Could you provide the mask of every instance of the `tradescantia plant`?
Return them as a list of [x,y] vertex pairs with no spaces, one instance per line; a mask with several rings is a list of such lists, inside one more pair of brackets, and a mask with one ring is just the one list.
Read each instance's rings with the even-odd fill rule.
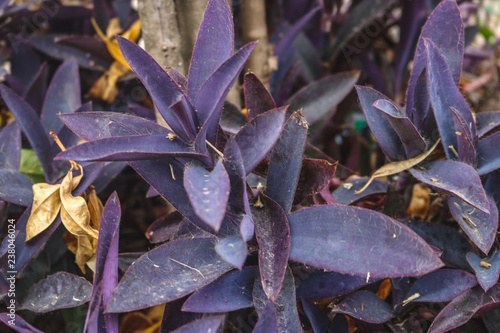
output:
[[[69,148],[57,155],[55,163],[79,162],[84,168],[97,165],[95,174],[85,170],[85,178],[72,194],[81,195],[107,163],[127,163],[152,186],[150,192],[159,194],[177,210],[154,221],[145,234],[155,248],[143,253],[117,254],[121,209],[116,193],[112,194],[103,209],[98,238],[93,282],[61,271],[32,285],[19,300],[18,309],[43,313],[89,303],[84,332],[118,332],[118,314],[165,304],[161,332],[214,332],[236,324],[236,330],[260,332],[349,331],[345,315],[355,319],[357,327],[369,331],[422,331],[414,313],[408,318],[408,308],[421,309],[428,303],[451,302],[439,313],[430,330],[434,332],[446,331],[466,322],[477,312],[497,306],[500,298],[498,280],[500,265],[494,242],[499,219],[492,191],[496,183],[497,156],[493,153],[497,135],[486,136],[496,125],[497,112],[474,117],[458,88],[463,52],[463,25],[455,2],[446,0],[431,14],[419,40],[408,88],[406,112],[375,89],[357,86],[358,95],[370,129],[390,162],[373,175],[389,175],[408,170],[414,177],[448,196],[449,210],[473,242],[474,248],[459,232],[447,226],[420,221],[400,220],[386,207],[384,213],[355,206],[356,202],[374,195],[386,194],[387,206],[394,205],[387,182],[375,181],[366,187],[366,179],[354,180],[329,193],[338,165],[310,156],[309,125],[319,121],[350,92],[359,76],[358,71],[338,73],[315,82],[286,99],[279,95],[274,100],[264,84],[252,73],[244,75],[243,86],[248,117],[225,100],[255,45],[250,43],[233,54],[234,35],[232,15],[226,0],[210,0],[198,34],[187,79],[173,68],[163,69],[144,50],[126,39],[117,37],[123,56],[149,92],[168,129],[143,118],[116,112],[67,111],[58,116],[74,134],[72,143],[65,142]],[[53,226],[24,244],[25,229],[17,234],[16,245],[19,255],[16,270],[21,271],[39,252],[57,226]],[[286,55],[286,45],[319,10],[314,8],[300,19],[284,36],[275,54]],[[15,106],[21,104],[5,86],[1,93],[19,122],[28,119]],[[21,146],[16,122],[0,132],[0,143],[15,134],[17,144],[13,148]],[[27,224],[29,208],[16,224],[21,229]],[[55,185],[62,174],[58,174],[46,182]],[[392,292],[392,305],[387,299],[387,284]],[[25,329],[36,330],[18,317]],[[37,126],[46,137],[49,127]],[[29,140],[36,151],[37,141]],[[478,257],[479,250],[489,257]],[[6,285],[3,273],[0,283]],[[119,269],[125,272],[120,280]]]
[[[245,78],[244,88],[249,120],[235,135],[226,135],[219,124],[226,95],[238,76],[254,44],[246,45],[233,55],[233,34],[230,8],[225,0],[211,0],[208,4],[193,53],[188,79],[173,69],[163,70],[147,53],[131,42],[117,38],[123,55],[150,93],[158,109],[170,128],[164,128],[152,122],[134,116],[105,112],[85,112],[61,115],[61,120],[86,142],[62,151],[55,159],[82,161],[126,161],[161,195],[178,210],[152,224],[148,236],[156,243],[167,242],[140,256],[128,269],[114,290],[112,284],[102,284],[104,316],[141,309],[172,301],[171,311],[180,311],[178,300],[194,292],[182,305],[182,311],[194,314],[178,325],[187,324],[182,330],[193,331],[201,327],[217,329],[224,317],[213,317],[189,323],[199,313],[224,313],[254,307],[259,316],[254,331],[298,332],[302,330],[295,297],[318,298],[338,296],[381,278],[425,275],[443,266],[435,251],[417,234],[401,223],[381,213],[357,207],[336,204],[301,207],[302,198],[320,191],[327,185],[335,170],[335,166],[320,160],[303,159],[309,125],[299,110],[290,110],[292,114],[286,119],[287,107],[277,107],[262,83],[250,73]],[[354,315],[356,304],[365,304],[366,315],[359,319],[380,324],[393,316],[388,306],[380,308],[371,292],[354,293],[355,300],[333,310]],[[316,281],[317,287],[295,291],[294,270],[307,270],[307,281]],[[347,287],[342,291],[318,290],[318,285],[333,280],[342,281]],[[304,300],[307,316],[313,325],[323,317],[315,315],[316,307]],[[255,172],[261,176],[261,181],[254,182]],[[211,300],[219,298],[216,305]]]

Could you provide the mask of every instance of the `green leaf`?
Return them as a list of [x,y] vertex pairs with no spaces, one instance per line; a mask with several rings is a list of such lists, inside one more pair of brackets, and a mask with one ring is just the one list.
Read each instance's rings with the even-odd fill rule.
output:
[[37,183],[45,182],[43,171],[41,165],[35,152],[31,149],[21,149],[21,157],[20,172],[29,178],[36,184]]

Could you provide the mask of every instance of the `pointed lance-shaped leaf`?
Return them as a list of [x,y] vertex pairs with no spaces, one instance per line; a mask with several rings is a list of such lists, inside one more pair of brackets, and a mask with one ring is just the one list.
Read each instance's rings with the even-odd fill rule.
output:
[[[37,329],[24,320],[19,314],[16,314],[15,321],[15,326],[18,332],[25,333],[43,333],[43,332]],[[6,312],[2,312],[4,313],[0,313],[0,321],[3,322],[6,326],[9,325],[9,320],[11,323],[10,313]],[[10,2],[8,1],[3,1],[3,3],[7,4]]]
[[173,112],[178,119],[184,131],[187,135],[190,140],[194,140],[196,138],[197,132],[198,121],[196,117],[194,117],[195,113],[193,107],[190,103],[185,96],[181,96],[180,100],[169,107],[172,113]]
[[195,142],[195,147],[198,152],[206,153],[206,144],[205,140],[215,143],[218,125],[225,99],[231,88],[234,84],[245,63],[256,44],[255,42],[245,45],[219,67],[207,80],[203,85],[196,97],[194,104],[200,126],[202,126]]
[[466,133],[469,137],[474,139],[476,136],[475,123],[469,106],[460,92],[456,84],[453,80],[449,67],[445,59],[435,44],[428,39],[424,39],[424,43],[426,52],[426,69],[428,89],[433,111],[448,159],[452,159],[456,157],[449,146],[457,147],[457,143],[452,113],[450,106],[456,109],[467,125]]
[[19,310],[28,310],[39,313],[43,313],[60,309],[71,308],[81,305],[89,301],[92,291],[92,284],[83,278],[66,272],[59,272],[42,280],[30,288],[19,301]]
[[485,308],[497,307],[500,302],[500,284],[497,284],[487,292],[484,292],[482,288],[478,286],[462,294],[450,302],[436,317],[430,327],[428,332],[431,333],[446,332],[462,325],[469,321],[475,314]]
[[334,305],[332,308],[332,312],[337,313],[342,313],[363,321],[371,323],[383,323],[395,317],[389,304],[382,300],[374,294],[363,289],[362,291],[358,291],[348,296],[338,304]]
[[368,87],[356,86],[356,90],[367,122],[380,147],[385,154],[391,161],[395,161],[404,159],[404,147],[397,133],[391,125],[387,117],[380,117],[380,110],[374,107],[373,104],[379,99],[388,100],[384,95],[373,89]]
[[244,77],[244,82],[243,86],[244,90],[245,106],[247,110],[248,114],[248,119],[253,119],[258,115],[262,113],[270,110],[276,108],[276,104],[270,93],[261,80],[252,72],[247,72]]
[[[89,308],[95,311],[88,311],[84,331],[92,332],[98,330],[98,326],[100,322],[105,321],[107,332],[118,332],[118,317],[114,314],[105,314],[101,311],[108,303],[112,293],[118,283],[118,250],[119,226],[121,215],[121,209],[119,200],[116,192],[113,192],[104,206],[99,234],[96,256],[96,264],[93,290]],[[95,304],[95,307],[91,306]]]
[[[395,277],[421,275],[441,267],[442,263],[429,245],[409,228],[385,215],[374,211],[351,206],[335,205],[327,205],[306,208],[288,216],[291,233],[291,246],[290,259],[321,268],[344,273],[377,277]],[[380,258],[391,258],[391,260],[380,260]],[[320,255],[328,252],[328,256]]]
[[304,312],[309,320],[313,329],[314,333],[325,332],[329,332],[331,327],[331,323],[329,319],[326,314],[320,309],[311,301],[301,297],[301,301]]
[[0,85],[0,92],[5,102],[12,113],[23,130],[38,158],[43,169],[46,180],[52,181],[53,173],[51,154],[51,145],[47,134],[35,111],[29,105],[10,89],[3,85]]
[[477,280],[482,288],[486,292],[494,286],[498,282],[500,274],[500,252],[496,251],[490,256],[485,258],[481,258],[472,252],[467,254],[467,260],[473,269],[476,274]]
[[111,137],[87,142],[72,147],[58,154],[55,159],[60,160],[93,161],[122,161],[145,160],[159,159],[176,156],[181,157],[190,157],[199,158],[205,161],[205,156],[196,153],[192,151],[190,146],[175,136],[171,138],[163,134],[152,134],[148,135],[140,135]]
[[2,153],[0,156],[0,170],[5,170],[18,171],[20,166],[21,158],[21,135],[19,123],[15,120],[4,126],[0,133],[0,150]]
[[488,254],[496,237],[496,231],[498,227],[498,210],[494,200],[490,197],[488,197],[489,205],[489,214],[479,210],[456,198],[450,197],[448,200],[448,204],[451,212],[454,218],[460,225],[472,241],[483,253]]
[[74,58],[68,58],[58,69],[54,75],[46,94],[41,115],[41,120],[47,134],[51,130],[56,133],[62,128],[63,124],[57,115],[71,113],[78,109],[81,105],[80,78],[79,80],[78,64]]
[[195,166],[186,169],[183,180],[185,189],[194,210],[199,217],[212,228],[218,232],[225,214],[230,190],[230,180],[221,158],[211,172],[202,167]]
[[402,302],[406,304],[410,302],[409,298],[413,296],[413,302],[446,302],[453,299],[474,287],[477,283],[476,278],[471,274],[463,270],[449,269],[441,269],[425,275],[416,281],[407,293],[408,298]]
[[177,117],[170,110],[170,106],[177,102],[184,94],[175,82],[163,68],[147,53],[141,48],[134,43],[122,37],[117,36],[117,40],[123,55],[132,69],[147,89],[159,111],[162,116],[173,131],[175,133],[183,139],[187,138]]
[[253,333],[279,333],[278,327],[276,310],[276,306],[272,300],[268,300],[252,332]]
[[445,0],[440,3],[430,15],[423,28],[417,45],[407,92],[406,101],[406,109],[410,111],[414,109],[414,104],[418,101],[416,96],[414,96],[416,84],[422,72],[426,67],[426,58],[424,42],[424,37],[432,41],[439,48],[448,64],[453,82],[458,86],[461,73],[464,50],[464,32],[463,23],[458,6],[454,0]]
[[467,129],[468,126],[465,122],[463,118],[457,110],[452,107],[451,108],[455,129],[455,133],[457,141],[457,146],[456,151],[458,155],[458,160],[471,165],[475,165],[476,151],[473,142],[473,138],[469,137]]
[[246,267],[241,270],[235,270],[225,275],[208,285],[193,293],[184,303],[182,307],[182,311],[206,313],[219,313],[235,311],[240,309],[253,307],[252,294],[253,285],[257,271],[257,267]]
[[337,162],[333,163],[334,164],[322,159],[303,159],[302,165],[293,203],[298,205],[305,197],[319,192],[326,188],[337,169]]
[[[278,333],[298,332],[302,332],[300,321],[298,314],[296,297],[295,292],[295,283],[293,275],[290,269],[287,268],[281,291],[276,299],[273,303],[275,304],[279,304],[280,306],[276,308],[276,315],[278,326]],[[259,317],[263,315],[265,306],[271,300],[268,300],[266,295],[263,290],[260,275],[258,275],[254,283],[253,296],[254,305]]]
[[[128,312],[149,307],[171,301],[182,297],[210,283],[230,269],[230,265],[225,263],[214,250],[215,243],[213,238],[193,238],[174,241],[162,245],[146,253],[134,262],[127,271],[116,288],[104,312],[111,313]],[[143,273],[148,271],[148,279],[144,279]]]
[[246,174],[240,150],[235,140],[231,137],[227,142],[224,151],[224,158],[223,163],[230,180],[231,190],[228,203],[228,211],[234,214],[241,214],[245,213],[245,201],[248,201],[247,195],[246,178]]
[[313,124],[324,117],[338,105],[351,91],[359,77],[360,72],[356,70],[352,71],[342,72],[325,77],[306,86],[293,95],[287,102],[289,105],[289,112],[294,112],[302,108],[302,113],[309,124]]
[[201,88],[209,78],[233,53],[234,37],[232,13],[227,1],[221,0],[209,0],[201,23],[191,59],[188,78],[188,91],[187,96],[190,101],[194,101]]
[[487,134],[491,131],[499,127],[500,125],[500,111],[487,111],[485,112],[480,112],[476,114],[476,124],[478,137],[481,138]]
[[495,133],[479,141],[476,150],[477,148],[477,171],[480,176],[485,175],[491,172],[500,168],[500,156],[497,151],[500,144],[500,133]]
[[76,134],[81,138],[87,141],[92,141],[113,136],[109,131],[109,122],[114,121],[125,124],[137,133],[133,134],[161,134],[168,135],[171,131],[149,120],[140,117],[114,112],[82,112],[80,113],[76,113],[61,115],[60,117],[63,122],[67,126]]
[[307,134],[308,126],[305,118],[300,111],[296,111],[289,119],[285,125],[281,135],[270,154],[270,160],[266,188],[266,195],[272,199],[280,205],[286,213],[289,213],[293,202],[300,174],[306,141],[307,141]]
[[345,205],[349,205],[365,199],[371,196],[385,194],[388,189],[388,183],[383,181],[377,180],[373,180],[370,185],[370,186],[360,193],[358,192],[371,180],[367,178],[359,178],[348,182],[346,182],[333,191],[332,196],[340,203]]
[[409,169],[412,175],[420,181],[428,185],[443,191],[464,201],[482,211],[488,213],[489,211],[489,202],[476,170],[467,164],[461,162],[448,160],[439,160],[437,161],[424,162],[417,167]]
[[259,193],[257,201],[253,204],[252,214],[255,225],[255,230],[256,236],[259,246],[259,265],[261,278],[263,289],[268,298],[274,301],[278,295],[284,278],[290,251],[290,231],[285,213],[278,203],[277,203],[265,195]]
[[389,100],[382,99],[376,101],[373,106],[383,112],[402,142],[406,153],[406,158],[412,158],[424,152],[427,144],[410,120],[398,106]]
[[238,132],[234,138],[240,149],[245,167],[245,171],[247,175],[262,161],[275,144],[281,134],[284,124],[285,118],[285,114],[287,107],[281,107],[261,114],[253,119]]

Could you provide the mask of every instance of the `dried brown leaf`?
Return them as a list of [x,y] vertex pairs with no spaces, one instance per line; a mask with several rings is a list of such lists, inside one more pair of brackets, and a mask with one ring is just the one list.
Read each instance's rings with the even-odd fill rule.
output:
[[430,207],[430,199],[431,189],[424,184],[420,183],[414,185],[412,192],[412,196],[406,214],[409,218],[410,216],[419,217],[422,221],[426,217]]
[[56,218],[59,212],[61,206],[61,202],[59,193],[61,184],[51,185],[44,183],[33,184],[34,198],[30,216],[27,222],[26,229],[26,242],[39,234],[51,225]]
[[[92,244],[93,239],[89,236],[76,236],[66,231],[63,237],[65,243],[67,247],[75,256],[75,262],[79,267],[85,275],[85,266],[91,260],[95,253],[97,248]],[[94,263],[90,262],[90,266]]]
[[402,161],[398,161],[386,164],[374,172],[369,180],[361,190],[355,192],[355,194],[359,194],[363,192],[371,183],[375,178],[393,175],[399,173],[408,169],[415,166],[423,161],[432,154],[440,142],[439,138],[434,145],[427,151],[413,158],[406,160]]
[[100,222],[103,211],[103,205],[96,193],[94,186],[91,185],[90,188],[88,198],[88,208],[90,213],[91,225],[93,229],[99,230],[100,226]]
[[83,175],[73,178],[72,171],[71,169],[61,183],[60,196],[61,204],[61,219],[67,230],[77,236],[84,236],[89,235],[96,239],[98,236],[97,230],[93,229],[90,224],[90,213],[85,200],[83,197],[74,197],[70,192],[77,186]]

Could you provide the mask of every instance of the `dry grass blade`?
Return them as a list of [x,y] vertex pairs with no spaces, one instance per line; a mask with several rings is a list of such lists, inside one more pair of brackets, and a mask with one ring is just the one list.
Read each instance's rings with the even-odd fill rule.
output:
[[420,163],[430,156],[436,148],[440,142],[439,138],[434,145],[427,151],[413,158],[406,160],[402,161],[398,161],[387,164],[383,166],[374,172],[370,179],[360,191],[355,191],[355,195],[362,193],[371,183],[375,178],[393,175],[399,173],[408,169]]
[[33,204],[30,216],[27,222],[26,231],[26,242],[39,234],[51,225],[58,215],[61,204],[59,192],[61,184],[51,185],[44,183],[33,184],[34,197]]
[[73,178],[71,169],[61,183],[60,196],[62,205],[61,206],[61,219],[67,230],[77,236],[84,236],[89,235],[94,238],[98,238],[98,231],[92,228],[90,224],[90,213],[85,200],[83,197],[75,197],[70,193],[78,184],[81,176]]

